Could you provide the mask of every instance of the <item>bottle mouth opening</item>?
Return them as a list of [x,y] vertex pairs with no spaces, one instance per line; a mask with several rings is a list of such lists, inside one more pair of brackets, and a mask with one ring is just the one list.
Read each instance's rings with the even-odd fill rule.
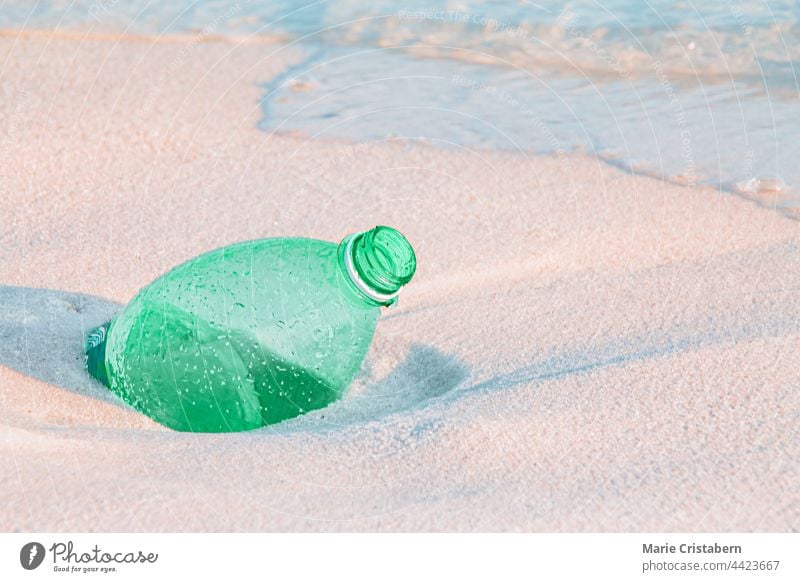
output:
[[413,249],[407,239],[395,229],[384,226],[378,226],[373,229],[347,237],[343,242],[344,265],[350,279],[356,287],[370,299],[386,306],[394,303],[402,287],[410,281],[416,269],[416,259]]

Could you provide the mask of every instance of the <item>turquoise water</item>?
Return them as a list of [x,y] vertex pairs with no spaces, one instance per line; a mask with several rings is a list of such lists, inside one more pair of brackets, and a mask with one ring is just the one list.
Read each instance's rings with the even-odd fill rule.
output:
[[[176,2],[97,0],[90,2],[6,2],[0,6],[0,26],[7,28],[84,29],[125,31],[130,33],[215,35],[231,37],[275,36],[304,49],[306,57],[287,73],[263,88],[263,131],[300,131],[310,136],[370,140],[424,141],[438,147],[501,149],[527,154],[584,151],[627,169],[687,184],[699,183],[748,194],[800,190],[797,138],[800,134],[800,86],[795,65],[800,58],[800,4],[793,1],[605,1],[512,2],[478,1],[271,2],[267,3],[218,1]],[[781,198],[781,204],[795,204],[790,196]]]

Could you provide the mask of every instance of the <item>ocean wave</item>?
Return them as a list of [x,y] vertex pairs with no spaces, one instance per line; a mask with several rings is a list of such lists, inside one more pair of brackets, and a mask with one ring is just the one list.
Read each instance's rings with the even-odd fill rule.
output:
[[742,3],[725,0],[703,2],[612,0],[601,4],[585,0],[563,1],[539,5],[535,2],[380,0],[371,3],[319,1],[236,2],[217,0],[176,2],[81,0],[72,3],[7,1],[0,9],[0,26],[18,34],[71,35],[152,42],[291,42],[307,49],[308,60],[264,89],[262,129],[357,140],[420,139],[442,147],[487,148],[536,153],[589,152],[626,169],[688,184],[701,183],[744,193],[758,192],[763,184],[781,184],[781,192],[800,182],[793,137],[800,132],[800,86],[795,65],[800,57],[800,6],[792,1]]

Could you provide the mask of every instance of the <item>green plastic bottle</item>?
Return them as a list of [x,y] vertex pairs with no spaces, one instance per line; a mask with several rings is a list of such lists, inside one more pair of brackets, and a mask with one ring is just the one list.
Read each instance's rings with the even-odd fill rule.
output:
[[92,331],[86,342],[88,372],[140,412],[175,430],[197,432],[245,431],[276,423],[325,406],[340,398],[358,371],[373,338],[381,307],[393,305],[401,288],[412,279],[416,266],[415,252],[402,234],[392,228],[381,226],[346,238],[339,244],[304,238],[278,238],[249,241],[214,250],[181,264],[143,288],[114,320]]

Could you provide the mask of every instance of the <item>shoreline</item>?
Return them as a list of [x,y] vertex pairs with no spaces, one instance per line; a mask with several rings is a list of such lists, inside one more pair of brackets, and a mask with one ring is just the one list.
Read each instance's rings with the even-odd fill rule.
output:
[[[763,185],[759,188],[756,176],[750,178],[755,184],[743,184],[730,180],[724,181],[718,186],[710,182],[703,176],[664,176],[646,163],[640,168],[628,166],[613,155],[606,155],[604,151],[590,152],[581,144],[565,151],[543,152],[476,147],[477,151],[494,152],[505,155],[525,157],[584,156],[609,165],[631,175],[657,179],[671,185],[693,188],[708,188],[713,191],[734,195],[779,213],[792,220],[800,220],[800,204],[781,206],[781,203],[798,202],[792,197],[796,192],[796,185],[786,185],[775,179],[762,179]],[[285,34],[264,34],[260,32],[239,35],[210,33],[205,31],[190,31],[160,35],[143,33],[119,32],[94,32],[90,30],[0,29],[0,38],[39,40],[67,42],[100,42],[145,44],[155,47],[159,45],[180,45],[187,47],[206,45],[219,45],[228,46],[233,50],[253,45],[277,48],[278,54],[284,50],[304,52],[308,50],[297,40]],[[408,143],[417,142],[424,147],[432,147],[427,139],[393,138],[377,141],[367,140],[361,141],[335,137],[326,137],[319,140],[335,143],[348,143],[358,146],[395,140]],[[285,130],[273,134],[309,139],[310,135],[299,130]],[[273,135],[271,131],[263,127],[269,125],[269,120],[262,118],[257,123],[264,133]],[[188,58],[182,53],[178,58],[182,62]]]

